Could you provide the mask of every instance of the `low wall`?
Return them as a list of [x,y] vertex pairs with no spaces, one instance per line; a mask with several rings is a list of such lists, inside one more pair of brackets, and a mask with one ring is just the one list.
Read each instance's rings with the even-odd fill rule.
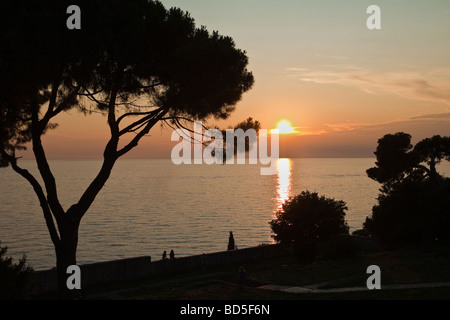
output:
[[[127,280],[154,275],[164,275],[222,265],[242,263],[265,258],[272,258],[286,253],[285,249],[278,245],[274,244],[229,251],[220,252],[177,258],[175,260],[155,261],[151,262],[151,257],[147,256],[118,260],[80,265],[81,273],[81,280],[82,288],[92,284],[114,281]],[[56,291],[56,270],[37,271],[35,274],[35,293],[42,293]]]
[[162,261],[162,260],[152,262],[150,271],[152,275],[172,274],[177,272],[186,271],[222,265],[242,263],[265,258],[271,258],[281,255],[286,252],[281,246],[275,245],[262,245],[262,246],[240,249],[239,250],[225,251],[200,255],[196,255],[187,257],[177,258],[173,261],[169,260]]
[[[150,275],[151,257],[149,256],[140,257],[109,261],[82,265],[80,265],[81,275],[81,283],[83,288],[89,285],[94,284],[111,281],[126,280],[148,276]],[[52,292],[57,290],[57,276],[56,269],[50,269],[52,270],[38,271],[35,274],[34,280],[35,292],[38,293]]]

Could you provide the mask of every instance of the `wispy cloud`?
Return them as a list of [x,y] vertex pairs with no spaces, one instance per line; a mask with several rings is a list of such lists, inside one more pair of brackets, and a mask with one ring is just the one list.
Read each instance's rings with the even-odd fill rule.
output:
[[312,82],[320,84],[336,84],[356,87],[361,90],[370,94],[394,94],[408,99],[438,102],[444,103],[450,106],[450,68],[435,69],[425,73],[420,73],[415,71],[377,72],[373,72],[370,70],[349,65],[329,65],[320,67],[323,69],[293,68],[288,68],[287,71],[288,76],[305,82]]
[[450,112],[448,113],[431,114],[427,114],[411,117],[411,119],[450,119]]
[[421,127],[423,128],[428,127],[432,129],[435,128],[448,128],[441,133],[445,135],[450,135],[450,112],[446,113],[434,114],[426,114],[400,119],[389,121],[373,123],[367,122],[349,123],[351,122],[330,124],[324,124],[320,127],[316,128],[308,128],[304,127],[300,129],[301,135],[310,136],[317,136],[331,134],[360,133],[365,132],[367,133],[381,131],[388,130],[389,132],[400,131],[404,128]]
[[302,127],[297,130],[298,135],[307,136],[315,136],[328,134],[333,133],[351,132],[367,125],[362,123],[340,123],[336,124],[323,124],[320,128],[316,128]]

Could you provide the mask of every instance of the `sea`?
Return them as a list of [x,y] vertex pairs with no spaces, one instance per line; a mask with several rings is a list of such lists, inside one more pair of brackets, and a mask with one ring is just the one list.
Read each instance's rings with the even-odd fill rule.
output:
[[[235,164],[231,165],[186,164],[176,165],[169,159],[122,159],[117,162],[108,181],[82,220],[79,231],[77,263],[82,264],[151,255],[152,260],[160,260],[163,252],[173,250],[176,257],[223,251],[227,249],[229,235],[232,231],[237,249],[273,243],[272,233],[269,223],[286,199],[306,190],[331,198],[345,201],[347,205],[346,220],[351,232],[360,229],[376,203],[380,184],[367,177],[366,170],[375,165],[375,158],[281,158],[276,161],[276,173],[272,175],[261,175],[262,164]],[[0,168],[0,235],[1,247],[8,247],[6,256],[11,256],[16,262],[25,255],[27,263],[37,271],[56,267],[55,252],[37,198],[28,182],[10,168]],[[57,183],[59,198],[65,210],[75,204],[101,167],[101,160],[54,160],[49,162]],[[19,164],[39,178],[37,167],[33,160],[21,160]],[[437,168],[440,173],[450,177],[450,164],[446,161]]]

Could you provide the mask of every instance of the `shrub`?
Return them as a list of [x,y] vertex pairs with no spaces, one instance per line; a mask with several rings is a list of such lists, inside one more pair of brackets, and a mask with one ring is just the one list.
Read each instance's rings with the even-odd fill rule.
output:
[[344,219],[347,208],[345,202],[341,200],[339,201],[307,191],[303,192],[287,200],[276,214],[276,217],[270,223],[275,241],[282,244],[290,245],[294,244],[294,252],[297,252],[305,260],[310,260],[315,255],[317,242],[329,239],[334,236],[342,234],[348,234],[349,229]]
[[407,179],[402,182],[397,184],[387,193],[381,194],[378,198],[378,204],[373,207],[372,215],[366,218],[363,228],[375,238],[379,240],[384,244],[390,246],[398,246],[425,243],[450,239],[450,193],[448,189],[450,184],[448,179],[444,181],[443,185],[436,186],[427,180],[421,181]]
[[7,251],[7,247],[0,247],[0,299],[23,299],[27,298],[31,291],[31,284],[33,272],[32,268],[26,264],[26,257],[24,254],[22,259],[20,259],[18,264],[14,264],[12,257],[4,257]]

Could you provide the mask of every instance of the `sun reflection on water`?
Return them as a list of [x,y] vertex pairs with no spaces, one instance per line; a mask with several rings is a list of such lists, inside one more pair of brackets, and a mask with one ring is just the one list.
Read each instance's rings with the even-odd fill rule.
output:
[[279,158],[277,164],[277,173],[278,177],[277,190],[276,207],[276,211],[282,208],[283,203],[291,196],[292,187],[291,184],[291,160],[288,158]]

